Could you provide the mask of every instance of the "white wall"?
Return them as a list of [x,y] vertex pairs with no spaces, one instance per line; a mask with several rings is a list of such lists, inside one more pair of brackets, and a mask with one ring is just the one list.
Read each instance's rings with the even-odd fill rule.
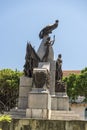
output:
[[85,109],[87,108],[87,104],[84,104],[80,103],[78,104],[70,104],[70,107],[72,111],[75,111],[75,113],[80,115],[82,119],[85,119]]

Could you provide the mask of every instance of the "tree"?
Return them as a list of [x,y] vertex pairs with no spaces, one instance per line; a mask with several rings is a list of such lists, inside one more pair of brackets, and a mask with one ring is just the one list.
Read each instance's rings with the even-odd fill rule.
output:
[[17,97],[18,99],[19,84],[19,79],[22,74],[22,73],[16,70],[14,71],[10,69],[2,69],[4,70],[0,70],[0,105],[1,109],[9,109],[15,106],[16,105]]
[[69,76],[64,78],[63,81],[66,82],[67,86],[67,93],[71,101],[76,99],[77,95],[76,86],[76,78],[77,78],[75,74],[70,74]]
[[[77,90],[78,92],[81,96],[85,96],[86,99],[84,100],[87,100],[87,68],[86,68],[82,70],[81,73],[78,78],[77,81],[76,81],[78,86]],[[79,88],[79,89],[78,90],[78,88]]]
[[63,80],[66,82],[67,86],[67,93],[69,97],[71,100],[72,102],[74,100],[75,101],[78,96],[84,96],[85,98],[85,102],[87,99],[87,68],[83,69],[79,75],[75,74],[70,74],[67,78],[66,76]]

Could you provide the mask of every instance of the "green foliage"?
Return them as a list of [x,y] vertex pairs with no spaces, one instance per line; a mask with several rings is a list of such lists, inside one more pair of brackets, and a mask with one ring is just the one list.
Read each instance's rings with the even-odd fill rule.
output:
[[71,100],[75,100],[77,96],[76,85],[76,83],[77,75],[73,74],[71,74],[67,77],[66,77],[62,80],[65,80],[63,81],[67,83],[67,93],[69,97]]
[[0,122],[6,122],[10,123],[12,121],[12,117],[11,119],[10,115],[1,115],[0,118]]
[[16,105],[16,101],[18,97],[19,83],[19,79],[22,74],[22,73],[16,70],[17,71],[14,71],[10,69],[2,69],[4,70],[0,70],[0,105],[1,103],[3,110],[4,108],[4,107],[8,109],[9,109],[15,106]]
[[74,102],[77,97],[77,96],[81,95],[79,96],[85,96],[86,99],[84,100],[87,101],[87,68],[86,68],[84,69],[83,69],[79,75],[75,74],[70,74],[67,78],[66,76],[63,80],[67,83],[67,91],[68,95],[72,102],[72,99]]
[[81,73],[87,72],[87,67],[85,67],[82,71],[81,69]]

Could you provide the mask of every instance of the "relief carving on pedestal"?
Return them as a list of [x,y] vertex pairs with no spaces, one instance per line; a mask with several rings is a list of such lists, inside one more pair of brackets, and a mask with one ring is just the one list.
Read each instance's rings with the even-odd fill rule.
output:
[[49,85],[49,73],[46,73],[42,71],[40,73],[39,71],[33,74],[33,83],[35,84],[35,88],[43,88],[43,87],[45,84],[47,88]]

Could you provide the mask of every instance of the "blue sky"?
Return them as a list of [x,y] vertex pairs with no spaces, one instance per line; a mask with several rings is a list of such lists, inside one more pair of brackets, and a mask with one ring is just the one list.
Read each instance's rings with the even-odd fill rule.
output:
[[21,71],[23,70],[23,66],[25,62],[25,58],[26,48],[27,41],[30,41],[33,47],[35,47],[35,50],[37,50],[41,42],[41,41],[38,36],[39,33],[42,28],[49,24],[53,24],[56,19],[60,20],[59,21],[59,25],[58,28],[54,30],[51,36],[55,35],[55,42],[53,48],[54,50],[55,60],[57,59],[57,55],[60,53],[62,54],[63,64],[63,70],[80,70],[86,67],[87,67],[87,15],[87,0],[42,0],[44,1],[38,0],[0,0],[0,69],[8,68],[13,69],[17,69]]

